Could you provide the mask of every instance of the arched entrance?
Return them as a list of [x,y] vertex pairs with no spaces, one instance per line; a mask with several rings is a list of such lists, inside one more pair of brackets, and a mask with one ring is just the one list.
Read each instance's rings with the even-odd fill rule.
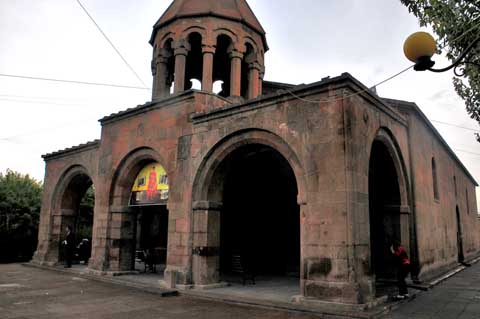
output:
[[235,257],[239,256],[245,270],[255,275],[280,276],[292,275],[298,279],[300,260],[300,240],[299,207],[297,203],[297,187],[295,177],[291,168],[286,160],[276,151],[270,147],[258,144],[253,144],[238,148],[226,157],[218,174],[224,175],[223,208],[220,217],[220,273],[224,280],[239,274],[235,264]]
[[194,184],[193,223],[194,233],[193,280],[195,285],[210,285],[223,281],[242,283],[245,278],[247,284],[251,284],[255,276],[256,286],[282,283],[278,287],[293,287],[294,294],[300,294],[299,286],[300,282],[301,242],[300,208],[298,202],[302,192],[302,174],[298,174],[300,170],[295,156],[285,144],[275,135],[265,132],[249,132],[239,134],[216,147],[201,167]]
[[58,256],[58,260],[62,263],[65,259],[65,248],[61,243],[65,238],[67,226],[71,227],[74,234],[75,240],[74,244],[75,248],[73,258],[74,264],[82,264],[87,265],[91,255],[93,222],[95,199],[95,191],[92,180],[85,169],[82,167],[74,167],[63,178],[63,180],[60,184],[59,196],[54,217],[54,225],[53,232],[59,237]]
[[161,156],[153,150],[148,148],[140,148],[127,155],[118,168],[112,183],[112,191],[110,197],[110,207],[111,221],[109,225],[110,242],[109,247],[109,270],[122,272],[136,270],[154,272],[161,274],[166,261],[166,252],[168,236],[168,180],[166,168],[161,164],[162,160]]
[[164,168],[157,162],[151,162],[142,168],[135,179],[133,185],[129,205],[136,216],[135,260],[136,262],[135,269],[143,270],[144,272],[163,273],[166,264],[168,235],[168,211],[167,206],[169,185],[168,187],[168,177]]
[[410,244],[407,195],[406,194],[406,186],[402,161],[392,141],[387,135],[383,133],[372,144],[369,166],[369,198],[371,270],[376,282],[376,295],[379,296],[388,293],[389,287],[395,284],[395,267],[390,249],[394,241],[399,240],[408,252]]

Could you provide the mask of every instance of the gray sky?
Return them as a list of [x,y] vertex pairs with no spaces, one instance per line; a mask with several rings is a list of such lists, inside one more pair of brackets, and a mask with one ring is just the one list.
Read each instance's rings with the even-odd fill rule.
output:
[[[417,21],[398,0],[248,0],[250,5],[266,31],[270,50],[266,56],[266,80],[293,83],[307,83],[348,72],[369,87],[411,65],[403,55],[403,42],[407,36],[420,29]],[[40,155],[99,138],[100,126],[97,120],[105,115],[144,103],[150,99],[151,91],[66,84],[0,77],[0,172],[10,168],[43,180],[44,163]],[[141,84],[116,54],[82,10],[75,0],[0,0],[0,73],[137,86]],[[150,65],[152,49],[148,42],[153,25],[168,6],[172,0],[82,0],[83,4],[146,84],[151,87]],[[451,80],[453,74],[418,73],[412,70],[376,88],[380,96],[416,102],[430,120],[450,123],[479,130],[479,126],[467,116],[463,102],[454,92]],[[480,144],[475,141],[472,131],[432,122],[476,180],[480,182]],[[438,65],[447,65],[447,61],[439,57]],[[477,189],[477,197],[480,204],[480,193]]]

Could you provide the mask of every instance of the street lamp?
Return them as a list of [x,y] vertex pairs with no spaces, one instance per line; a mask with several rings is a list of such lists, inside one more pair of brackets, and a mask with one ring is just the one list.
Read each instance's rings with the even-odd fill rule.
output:
[[430,58],[435,54],[437,49],[435,40],[429,33],[423,32],[416,32],[407,38],[404,44],[404,54],[409,60],[415,63],[414,68],[417,71],[424,71],[428,70],[434,72],[445,72],[455,67],[454,73],[458,76],[464,76],[465,72],[459,72],[457,69],[458,66],[468,64],[474,65],[480,67],[479,61],[470,61],[464,60],[467,55],[480,41],[480,37],[479,37],[469,45],[451,65],[447,67],[439,69],[434,69],[435,62]]

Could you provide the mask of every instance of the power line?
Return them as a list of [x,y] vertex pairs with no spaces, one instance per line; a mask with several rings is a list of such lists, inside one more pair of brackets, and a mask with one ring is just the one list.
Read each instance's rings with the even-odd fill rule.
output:
[[472,152],[460,149],[454,148],[455,151],[457,151],[473,155],[480,156],[480,153]]
[[287,92],[297,99],[310,103],[330,103],[339,101],[358,95],[371,90],[395,78],[414,67],[413,65],[412,65],[401,71],[376,84],[369,88],[364,89],[348,95],[338,98],[327,99],[321,100],[312,100],[303,98],[297,95],[290,90],[287,90]]
[[435,120],[431,120],[429,121],[437,123],[450,126],[467,130],[475,132],[480,132],[480,130],[466,127],[450,123],[446,122],[439,121]]
[[44,81],[57,82],[75,84],[89,85],[98,86],[112,87],[119,88],[137,89],[144,90],[150,90],[150,88],[145,87],[133,86],[123,85],[104,83],[95,82],[91,82],[72,80],[59,79],[39,77],[28,76],[11,74],[0,73],[0,76],[13,78],[17,78],[33,80],[39,80]]
[[78,106],[82,106],[86,107],[90,105],[86,104],[80,104],[76,103],[72,104],[73,103],[67,103],[59,101],[58,103],[46,100],[36,100],[38,101],[32,100],[13,98],[4,98],[0,97],[0,101],[4,101],[17,103],[34,104],[50,105],[61,106],[74,106],[74,107]]
[[81,0],[76,0],[76,1],[80,6],[96,27],[106,40],[108,42],[118,55],[123,61],[130,70],[142,84],[144,88],[148,87],[146,85],[140,77],[122,55],[112,42],[89,13],[85,7],[84,7],[80,1]]

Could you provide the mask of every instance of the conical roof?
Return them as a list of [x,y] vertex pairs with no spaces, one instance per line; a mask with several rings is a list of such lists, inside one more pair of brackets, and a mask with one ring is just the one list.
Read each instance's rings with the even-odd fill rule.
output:
[[258,32],[262,37],[266,48],[267,48],[265,35],[265,31],[248,4],[245,0],[174,0],[155,25],[152,37],[153,40],[158,29],[180,18],[207,16],[213,16],[240,22],[245,24],[249,27]]

